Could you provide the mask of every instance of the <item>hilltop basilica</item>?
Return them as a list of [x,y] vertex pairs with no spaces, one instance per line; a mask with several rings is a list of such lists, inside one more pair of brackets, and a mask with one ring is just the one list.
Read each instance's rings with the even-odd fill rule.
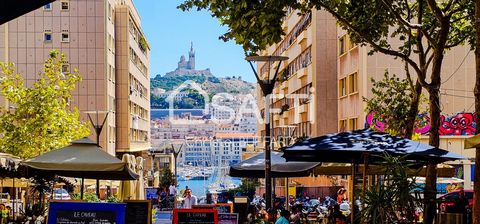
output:
[[212,74],[209,68],[208,68],[204,70],[196,70],[195,67],[195,52],[193,48],[193,43],[191,43],[191,47],[189,53],[189,57],[188,62],[183,54],[180,58],[180,61],[178,62],[178,66],[174,71],[166,73],[166,76],[190,75],[198,75],[211,76]]

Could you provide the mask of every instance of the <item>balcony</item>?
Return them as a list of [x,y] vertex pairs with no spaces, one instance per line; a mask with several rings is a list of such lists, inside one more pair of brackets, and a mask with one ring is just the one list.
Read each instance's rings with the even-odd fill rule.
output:
[[302,68],[300,69],[296,72],[297,74],[297,78],[300,79],[306,76],[308,72],[306,68]]

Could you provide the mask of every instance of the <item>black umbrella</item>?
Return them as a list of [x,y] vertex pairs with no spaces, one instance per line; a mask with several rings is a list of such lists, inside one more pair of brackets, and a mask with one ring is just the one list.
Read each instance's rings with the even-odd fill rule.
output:
[[384,133],[374,131],[370,129],[365,129],[348,132],[344,132],[326,135],[309,139],[283,148],[284,156],[287,161],[335,162],[338,163],[364,163],[367,157],[369,163],[383,162],[382,155],[386,153],[396,156],[406,156],[407,160],[418,162],[419,161],[431,163],[440,163],[449,161],[465,159],[463,156],[422,143],[408,139],[394,136]]
[[[278,178],[279,177],[298,177],[309,176],[313,169],[321,164],[317,162],[287,162],[285,158],[282,157],[283,153],[279,152],[272,152],[271,157],[271,167],[272,165],[271,173],[272,177]],[[265,153],[261,153],[239,163],[235,164],[230,167],[229,175],[233,177],[248,177],[265,178]]]

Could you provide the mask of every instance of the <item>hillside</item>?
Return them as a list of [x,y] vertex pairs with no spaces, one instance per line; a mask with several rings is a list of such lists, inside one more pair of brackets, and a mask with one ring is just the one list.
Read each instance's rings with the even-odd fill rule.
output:
[[[211,96],[217,93],[245,94],[252,93],[255,87],[254,84],[242,80],[241,76],[226,77],[218,78],[212,75],[202,75],[194,74],[192,75],[175,75],[177,76],[167,75],[163,76],[157,75],[155,78],[151,79],[151,108],[158,109],[164,109],[168,108],[168,104],[165,100],[165,94],[162,94],[173,90],[189,79],[201,85],[202,89],[206,91]],[[188,97],[178,102],[175,102],[175,107],[179,109],[190,109],[203,108],[204,104],[202,97],[195,91],[187,90],[189,93]]]

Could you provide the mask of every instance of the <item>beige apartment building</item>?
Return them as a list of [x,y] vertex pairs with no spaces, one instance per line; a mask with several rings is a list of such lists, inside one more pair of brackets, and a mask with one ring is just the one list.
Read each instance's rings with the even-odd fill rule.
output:
[[[100,138],[100,144],[110,154],[130,152],[141,152],[149,149],[150,114],[149,97],[150,86],[149,77],[149,47],[140,25],[140,18],[132,0],[58,0],[0,26],[0,60],[15,63],[18,72],[24,76],[27,85],[31,85],[36,80],[36,76],[41,70],[50,50],[57,49],[67,56],[69,62],[62,67],[66,71],[77,69],[84,79],[73,92],[72,105],[78,107],[81,113],[81,119],[87,122],[87,113],[92,112],[94,122],[102,123],[106,111],[110,111]],[[96,139],[93,129],[90,138]]]
[[[272,107],[277,111],[272,114],[273,120],[271,125],[275,139],[287,139],[291,137],[319,136],[337,131],[337,92],[336,88],[337,78],[336,72],[337,66],[336,54],[337,50],[336,45],[337,39],[336,28],[336,21],[331,15],[324,11],[313,10],[305,15],[300,15],[295,11],[290,11],[282,24],[286,34],[280,43],[271,46],[259,53],[263,55],[287,56],[289,60],[282,62],[279,72],[279,80],[273,92],[274,96]],[[329,186],[331,181],[323,175],[318,177],[296,178],[291,178],[290,182],[302,183],[306,186]],[[257,63],[258,74],[266,79],[269,67],[267,63]],[[257,102],[262,114],[264,114],[264,99],[258,87],[257,89]],[[264,124],[259,123],[258,129],[259,136],[264,137]],[[271,77],[273,76],[277,63],[270,65]],[[259,147],[263,147],[263,138],[259,138]],[[274,144],[276,150],[280,144]]]
[[[358,46],[351,44],[345,31],[339,27],[337,31],[338,47],[337,57],[338,107],[338,131],[347,131],[360,129],[373,125],[381,130],[382,122],[372,120],[369,112],[365,111],[366,105],[362,98],[373,98],[371,78],[381,80],[386,72],[405,78],[404,63],[390,56],[379,53],[368,55],[370,48],[366,46]],[[442,122],[440,130],[441,139],[440,148],[460,154],[468,158],[474,158],[474,149],[464,149],[464,139],[470,137],[475,133],[474,118],[474,100],[473,95],[475,72],[474,52],[466,46],[459,46],[447,52],[442,67],[441,105],[442,115]],[[465,180],[464,184],[466,188],[471,189],[472,166],[470,160],[454,162],[460,168],[459,177]],[[421,135],[420,141],[428,144],[428,113],[423,118],[425,122],[421,127],[417,127],[416,132]],[[423,94],[429,95],[424,89]]]
[[[287,56],[289,59],[281,64],[279,71],[279,79],[273,92],[272,108],[277,111],[273,114],[273,132],[275,137],[289,133],[297,137],[308,136],[317,136],[337,131],[337,97],[336,84],[336,20],[325,11],[314,10],[304,15],[300,15],[296,12],[289,12],[283,24],[286,35],[280,43],[268,47],[261,55],[268,55]],[[269,67],[268,63],[258,63],[258,74],[266,78]],[[264,115],[264,97],[257,97],[259,108]],[[258,128],[260,136],[264,136],[264,124],[259,124]],[[271,65],[270,78],[273,76],[277,63]],[[259,88],[257,88],[257,96],[262,96]]]

